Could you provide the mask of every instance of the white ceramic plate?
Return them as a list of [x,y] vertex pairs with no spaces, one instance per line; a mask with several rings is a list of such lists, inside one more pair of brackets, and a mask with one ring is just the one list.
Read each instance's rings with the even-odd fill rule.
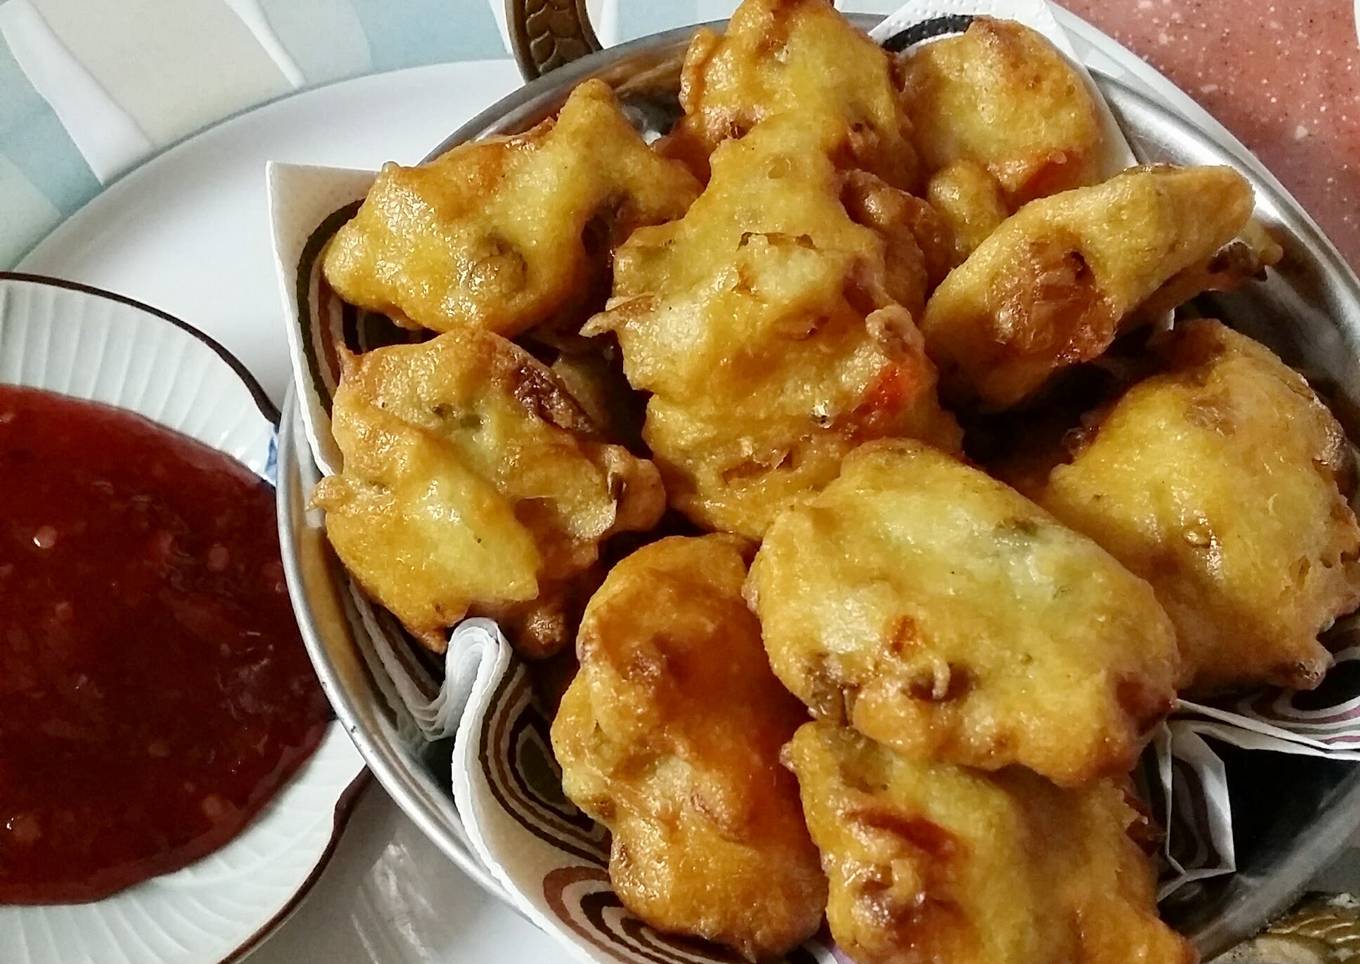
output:
[[[219,850],[178,871],[148,880],[100,901],[75,905],[0,906],[1,959],[12,964],[199,964],[232,959],[245,953],[294,907],[324,865],[345,822],[364,768],[341,726],[332,723],[316,752],[243,832]],[[274,469],[276,413],[262,390],[232,356],[183,322],[132,301],[84,287],[38,277],[0,274],[0,382],[41,388],[130,410],[232,456],[266,479]]]

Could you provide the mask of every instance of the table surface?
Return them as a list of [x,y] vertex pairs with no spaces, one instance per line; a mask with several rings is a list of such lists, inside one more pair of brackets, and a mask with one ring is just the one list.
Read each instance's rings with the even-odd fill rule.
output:
[[[0,0],[0,268],[11,266],[59,224],[144,161],[205,127],[262,103],[350,77],[430,64],[464,61],[503,61],[508,55],[500,0]],[[1360,262],[1360,0],[1103,0],[1068,0],[1067,6],[1134,50],[1187,91],[1253,150],[1310,211],[1354,267]],[[268,943],[259,957],[280,961],[343,958],[342,950],[377,933],[398,942],[402,935],[457,934],[458,954],[504,959],[504,918],[476,886],[442,862],[408,860],[427,844],[374,786],[360,803],[342,848],[297,917]],[[602,40],[616,42],[676,25],[726,17],[733,0],[675,0],[663,5],[634,0],[594,0],[591,5]],[[444,897],[436,909],[406,900],[398,906],[411,918],[368,928],[355,917],[339,922],[327,913],[329,892],[360,887],[374,915],[392,915],[393,895],[421,889],[392,883],[403,872]],[[520,921],[515,956],[554,957],[550,940]],[[438,948],[367,947],[372,960],[439,960]],[[1358,861],[1346,859],[1318,882],[1321,887],[1355,890]],[[849,0],[842,8],[888,13],[896,0]]]

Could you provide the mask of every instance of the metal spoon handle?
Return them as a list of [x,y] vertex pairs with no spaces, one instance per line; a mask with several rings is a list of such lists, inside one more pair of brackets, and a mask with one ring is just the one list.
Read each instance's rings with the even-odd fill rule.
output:
[[603,49],[591,25],[585,0],[505,0],[508,27],[517,64],[526,81],[533,80],[572,61]]

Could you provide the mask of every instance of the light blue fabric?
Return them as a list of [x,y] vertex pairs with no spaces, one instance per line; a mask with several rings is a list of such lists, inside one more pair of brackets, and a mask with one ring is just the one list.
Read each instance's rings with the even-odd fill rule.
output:
[[368,41],[360,18],[351,0],[258,0],[260,7],[277,39],[301,71],[310,87],[366,74],[372,70]]
[[[25,178],[63,214],[70,214],[99,192],[100,184],[77,147],[50,106],[32,86],[2,38],[0,38],[0,150],[23,174]],[[3,198],[0,198],[0,231],[5,229]]]
[[350,0],[367,34],[373,71],[379,72],[426,64],[453,61],[467,61],[507,57],[508,53],[486,0]]
[[[618,0],[618,29],[620,41],[630,40],[650,34],[712,18],[700,17],[698,11],[699,5],[698,0],[676,0],[663,4],[651,3],[644,0]],[[728,12],[736,4],[726,4]]]

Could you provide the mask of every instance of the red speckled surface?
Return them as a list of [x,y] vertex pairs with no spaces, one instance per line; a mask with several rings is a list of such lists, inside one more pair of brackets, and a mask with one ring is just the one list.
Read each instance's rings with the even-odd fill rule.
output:
[[1306,207],[1354,267],[1360,270],[1360,49],[1354,0],[1119,0],[1064,0],[1064,4],[1140,55],[1198,101],[1255,152]]

